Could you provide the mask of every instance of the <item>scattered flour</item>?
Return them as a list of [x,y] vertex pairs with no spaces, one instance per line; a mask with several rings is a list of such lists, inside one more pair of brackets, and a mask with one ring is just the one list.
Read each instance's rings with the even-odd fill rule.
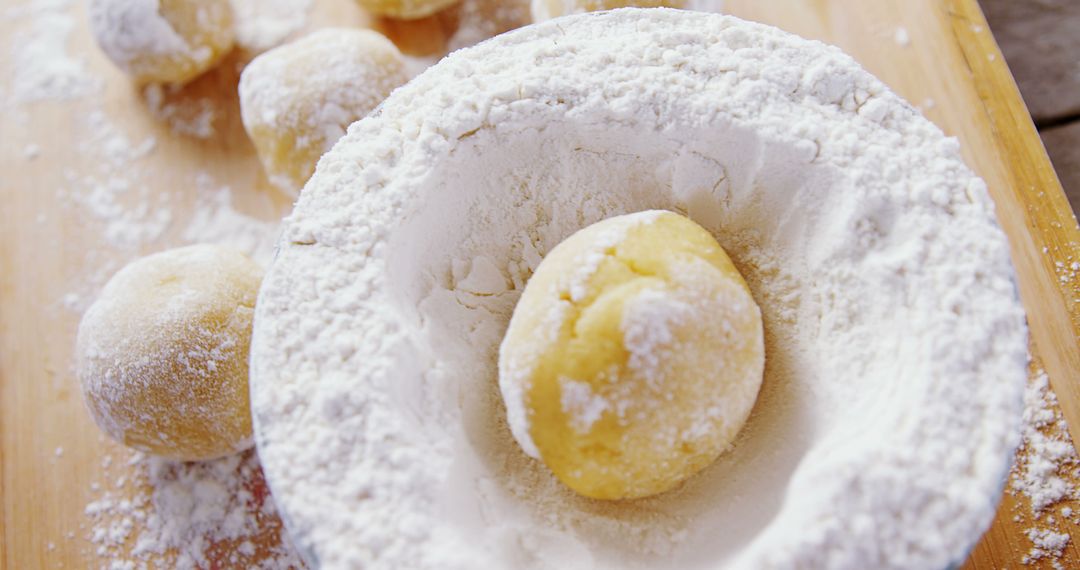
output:
[[1030,551],[1021,561],[1025,565],[1048,557],[1056,559],[1061,557],[1070,539],[1070,535],[1066,533],[1055,532],[1048,530],[1031,528],[1024,533],[1034,546]]
[[185,241],[192,243],[210,243],[229,246],[246,254],[265,268],[272,260],[278,234],[279,223],[260,220],[237,211],[232,205],[232,193],[229,187],[215,187],[212,179],[207,174],[202,174],[197,177],[197,185],[199,196],[193,215],[183,232],[182,237]]
[[1025,405],[1023,417],[1023,438],[1010,474],[1009,492],[1027,499],[1026,503],[1018,502],[1014,508],[1014,522],[1031,525],[1024,532],[1032,546],[1020,562],[1030,564],[1047,559],[1053,567],[1059,568],[1064,550],[1070,539],[1069,531],[1076,529],[1080,521],[1074,518],[1074,507],[1079,499],[1076,483],[1080,462],[1069,434],[1067,425],[1057,404],[1057,399],[1049,384],[1047,373],[1040,370],[1032,375],[1025,393]]
[[1029,383],[1025,396],[1025,403],[1022,445],[1018,454],[1010,484],[1011,490],[1021,493],[1030,500],[1032,512],[1036,519],[1049,507],[1068,497],[1074,496],[1076,491],[1067,474],[1068,470],[1077,466],[1080,461],[1069,437],[1062,415],[1056,404],[1056,395],[1050,390],[1048,378],[1045,372],[1038,372]]
[[156,138],[148,137],[137,143],[133,141],[101,111],[93,111],[86,118],[77,147],[84,156],[94,157],[90,172],[64,171],[69,185],[64,194],[86,215],[103,226],[103,235],[109,245],[126,250],[134,250],[161,237],[171,223],[173,216],[168,204],[168,195],[160,193],[143,181],[150,178],[139,163],[153,152],[156,146]]
[[75,99],[99,92],[103,84],[99,78],[91,74],[83,58],[68,55],[67,44],[76,23],[70,9],[74,0],[32,0],[18,6],[7,8],[1,13],[9,22],[16,21],[17,25],[9,24],[10,29],[17,30],[10,38],[6,38],[11,50],[12,72],[9,97],[16,103],[21,104],[42,101],[63,101]]
[[[1028,340],[1004,235],[997,226],[985,185],[962,164],[958,145],[838,50],[734,18],[667,10],[613,12],[560,19],[510,33],[453,54],[391,95],[375,114],[355,124],[320,164],[284,228],[278,256],[263,284],[252,348],[252,390],[261,457],[300,549],[317,557],[322,568],[782,568],[939,568],[959,563],[993,518],[1007,458],[1018,440]],[[745,276],[764,314],[768,367],[759,402],[735,448],[681,488],[658,497],[619,504],[583,500],[559,485],[542,465],[524,454],[509,432],[495,378],[497,348],[530,266],[569,234],[600,219],[650,208],[684,212],[715,235]],[[477,258],[487,259],[514,289],[486,296],[458,289],[454,279]]]
[[[100,228],[103,244],[83,251],[89,272],[79,275],[78,290],[66,293],[58,304],[78,313],[85,309],[95,292],[119,266],[117,255],[123,258],[161,239],[174,220],[167,196],[143,182],[154,179],[144,160],[154,154],[158,143],[154,137],[134,138],[102,112],[98,98],[105,82],[91,71],[82,55],[90,45],[69,45],[80,14],[74,0],[32,0],[0,7],[0,15],[15,32],[0,45],[9,56],[11,76],[0,82],[0,101],[7,110],[41,102],[56,102],[92,98],[90,112],[75,116],[70,134],[75,149],[88,159],[89,170],[77,171],[57,165],[66,184],[57,190],[64,206],[77,210],[79,217]],[[109,476],[110,485],[92,485],[96,500],[86,508],[93,521],[89,537],[105,567],[118,569],[156,567],[203,568],[211,558],[228,567],[288,568],[301,566],[286,543],[282,543],[280,522],[264,486],[256,457],[251,453],[204,464],[182,464],[135,456],[131,462],[114,462],[110,455],[101,461],[104,472],[133,471],[135,477]],[[229,243],[265,259],[269,248],[258,245],[272,242],[276,224],[261,224],[232,210],[227,190],[201,200],[183,235],[185,240]],[[40,144],[24,144],[21,157],[31,162],[51,155]],[[198,114],[191,120],[190,134],[207,134],[205,114]],[[69,455],[62,446],[51,449],[51,461],[61,462]],[[78,535],[68,531],[66,538],[73,541]],[[176,114],[165,106],[157,111]]]
[[148,109],[154,117],[168,125],[174,133],[195,137],[201,139],[209,139],[216,134],[214,123],[219,118],[215,101],[209,97],[188,99],[170,97],[183,91],[183,86],[155,84],[144,86],[142,94]]
[[[127,475],[117,477],[111,485],[92,489],[98,498],[86,506],[85,513],[94,523],[89,538],[97,556],[110,559],[110,569],[162,567],[185,569],[229,567],[271,569],[300,568],[301,564],[286,541],[273,501],[266,488],[258,461],[253,452],[246,452],[218,460],[198,463],[182,463],[136,454],[120,464]],[[103,466],[107,473],[113,470],[111,458]]]

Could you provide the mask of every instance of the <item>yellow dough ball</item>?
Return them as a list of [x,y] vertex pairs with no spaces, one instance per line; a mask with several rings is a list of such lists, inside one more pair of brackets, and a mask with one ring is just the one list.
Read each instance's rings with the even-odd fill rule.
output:
[[373,15],[402,19],[415,19],[428,16],[459,2],[459,0],[357,0],[361,7]]
[[97,424],[111,437],[135,449],[176,459],[203,460],[227,455],[249,447],[252,439],[248,389],[248,357],[254,306],[263,270],[242,254],[220,246],[196,245],[161,252],[132,262],[112,277],[94,304],[84,314],[77,333],[76,368],[86,403]]
[[138,82],[183,83],[212,68],[232,49],[234,40],[233,15],[229,0],[90,0],[89,11],[92,32],[99,46],[116,65]]
[[291,195],[296,195],[313,173],[318,160],[342,136],[349,125],[367,115],[395,88],[409,80],[404,61],[396,46],[383,36],[371,30],[329,28],[321,30],[262,54],[252,61],[242,73],[239,90],[243,124],[257,151],[269,179],[275,186]]
[[540,263],[517,304],[499,352],[499,381],[513,434],[527,454],[540,458],[563,483],[584,496],[601,499],[633,499],[668,491],[712,462],[730,447],[754,405],[763,377],[764,345],[761,313],[740,273],[714,238],[696,223],[672,212],[648,211],[604,220],[577,232],[555,247]]
[[686,8],[687,0],[532,0],[531,8],[534,21],[538,22],[566,15],[630,7],[649,8],[657,7]]

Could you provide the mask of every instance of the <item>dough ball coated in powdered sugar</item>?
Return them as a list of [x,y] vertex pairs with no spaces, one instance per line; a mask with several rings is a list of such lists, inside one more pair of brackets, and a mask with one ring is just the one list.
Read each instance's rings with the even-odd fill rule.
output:
[[761,386],[764,364],[764,342],[761,313],[740,273],[714,238],[696,223],[671,212],[649,211],[604,220],[575,233],[550,251],[531,277],[515,309],[499,353],[499,381],[514,436],[528,454],[539,457],[563,483],[584,496],[601,499],[633,499],[668,491],[706,466],[730,446],[749,415]]
[[183,83],[212,68],[232,49],[234,40],[233,14],[229,0],[90,0],[89,11],[92,32],[99,46],[116,65],[138,82]]
[[248,357],[254,305],[263,270],[246,256],[227,248],[210,245],[195,245],[161,252],[132,262],[111,278],[94,304],[84,313],[77,335],[76,368],[88,409],[98,425],[111,437],[135,449],[175,459],[202,460],[224,456],[248,448],[253,440],[248,389]]
[[314,171],[319,158],[342,136],[349,125],[367,115],[395,88],[409,80],[404,61],[396,46],[382,35],[370,30],[329,28],[312,33],[298,40],[271,50],[254,59],[242,73],[239,90],[243,124],[257,151],[269,179],[275,186],[291,195],[297,194]]
[[374,15],[402,19],[416,19],[431,15],[443,9],[458,3],[460,0],[356,0],[365,10]]
[[532,0],[531,8],[534,21],[539,22],[566,15],[630,7],[649,8],[658,7],[683,8],[687,7],[687,0]]

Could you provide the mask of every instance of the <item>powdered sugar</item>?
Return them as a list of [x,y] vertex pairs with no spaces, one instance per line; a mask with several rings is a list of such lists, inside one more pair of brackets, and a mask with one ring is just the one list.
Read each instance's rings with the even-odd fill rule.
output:
[[[962,163],[957,145],[839,51],[736,19],[666,10],[614,12],[567,18],[511,33],[454,54],[394,93],[375,114],[355,124],[322,162],[289,220],[260,297],[252,350],[253,398],[261,456],[298,543],[325,568],[674,567],[942,567],[958,562],[992,518],[1008,453],[1016,443],[1026,357],[1025,331],[1004,236],[995,223],[985,186]],[[715,235],[746,277],[765,319],[768,366],[759,403],[735,447],[707,470],[670,494],[630,504],[597,504],[575,498],[514,444],[495,387],[495,352],[519,292],[536,260],[574,231],[612,215],[658,208],[684,212]],[[456,288],[457,273],[478,257],[486,258],[515,289],[485,296]]]

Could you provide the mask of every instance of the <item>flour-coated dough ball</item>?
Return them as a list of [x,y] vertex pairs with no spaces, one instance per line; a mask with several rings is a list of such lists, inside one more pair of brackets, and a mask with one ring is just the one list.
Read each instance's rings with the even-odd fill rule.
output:
[[539,22],[566,15],[630,7],[649,8],[658,7],[685,8],[688,0],[532,0],[531,8],[534,21]]
[[603,220],[572,235],[549,252],[531,277],[515,309],[499,353],[499,380],[513,434],[526,452],[541,459],[562,482],[584,496],[601,499],[633,499],[667,491],[706,466],[731,445],[749,415],[762,381],[764,362],[762,315],[742,277],[714,237],[692,221],[671,212],[649,211]]
[[116,65],[138,82],[183,83],[212,68],[232,49],[234,40],[233,14],[229,0],[90,0],[89,9],[92,33],[100,47]]
[[76,367],[87,406],[98,425],[111,437],[135,449],[167,457],[186,460],[205,460],[230,454],[249,447],[253,438],[248,389],[248,357],[254,306],[262,274],[262,268],[242,254],[221,246],[195,245],[160,252],[132,262],[111,278],[94,304],[84,314],[77,334]]
[[243,70],[239,88],[242,120],[271,182],[290,195],[296,195],[313,173],[318,160],[342,136],[349,125],[367,115],[395,88],[409,79],[403,58],[397,48],[381,34],[370,30],[329,28],[317,31],[298,40],[275,48],[257,57]]
[[416,19],[431,15],[443,9],[458,3],[460,0],[357,0],[361,7],[373,15],[402,19]]

